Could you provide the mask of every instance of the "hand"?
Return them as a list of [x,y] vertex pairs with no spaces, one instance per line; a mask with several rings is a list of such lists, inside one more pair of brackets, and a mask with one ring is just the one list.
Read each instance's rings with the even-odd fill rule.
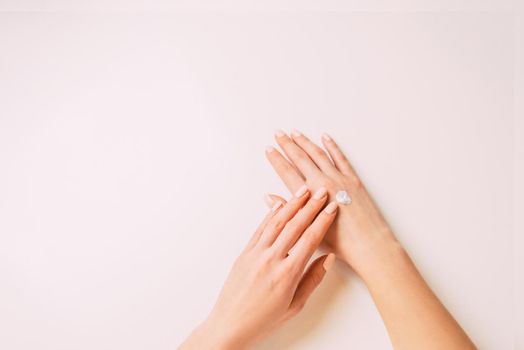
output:
[[327,192],[325,188],[319,188],[309,201],[309,191],[306,186],[301,186],[289,202],[277,201],[234,264],[221,292],[216,304],[206,321],[198,327],[180,349],[244,349],[259,338],[270,332],[302,309],[310,295],[319,284],[336,257],[332,254],[323,256],[315,260],[304,274],[305,267],[336,216],[337,202],[332,202],[322,209],[327,199]]
[[279,130],[275,135],[278,143],[290,161],[286,160],[278,151],[271,147],[267,148],[267,156],[277,173],[291,191],[306,183],[312,189],[324,186],[332,197],[340,190],[346,190],[353,200],[349,205],[340,205],[337,218],[326,235],[325,240],[326,245],[355,269],[365,282],[385,323],[395,349],[475,349],[474,345],[465,333],[428,286],[407,254],[396,240],[390,228],[374,203],[357,175],[335,142],[327,134],[321,138],[327,153],[298,131],[293,132],[291,138]]
[[363,277],[371,270],[379,267],[375,263],[377,259],[382,259],[384,263],[392,252],[402,250],[390,228],[347,159],[333,139],[326,134],[321,138],[327,153],[301,133],[297,131],[293,131],[290,137],[281,131],[276,131],[275,138],[289,160],[273,147],[267,147],[266,155],[273,167],[290,191],[294,191],[306,183],[309,188],[316,189],[322,186],[326,187],[331,198],[335,198],[335,194],[340,190],[346,190],[352,199],[351,204],[339,206],[339,215],[327,234],[323,245],[349,264]]

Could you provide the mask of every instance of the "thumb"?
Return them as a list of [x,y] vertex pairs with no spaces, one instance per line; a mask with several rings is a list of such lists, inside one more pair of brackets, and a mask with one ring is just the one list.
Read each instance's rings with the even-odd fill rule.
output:
[[326,273],[332,266],[336,258],[334,254],[330,252],[330,254],[322,256],[313,261],[303,276],[299,283],[289,309],[291,316],[297,314],[302,309],[313,292],[319,285],[323,279]]
[[282,197],[278,195],[272,194],[267,194],[264,198],[264,200],[268,208],[272,208],[274,204],[278,201],[279,201],[284,204],[286,204],[287,201]]

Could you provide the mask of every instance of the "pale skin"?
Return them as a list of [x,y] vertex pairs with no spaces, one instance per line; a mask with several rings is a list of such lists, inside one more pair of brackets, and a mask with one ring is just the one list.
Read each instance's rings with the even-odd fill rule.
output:
[[[289,135],[281,131],[275,132],[275,139],[285,156],[273,147],[266,148],[266,156],[276,172],[293,194],[305,185],[313,192],[321,189],[327,192],[325,201],[335,198],[336,192],[342,189],[347,191],[352,199],[351,204],[338,206],[336,221],[322,226],[322,248],[332,253],[312,263],[309,271],[314,278],[307,273],[302,276],[302,272],[294,274],[285,285],[288,292],[278,295],[272,290],[263,289],[278,269],[254,269],[259,272],[257,279],[249,277],[251,266],[258,266],[256,257],[243,260],[242,255],[255,256],[249,253],[252,241],[238,259],[209,319],[196,329],[180,349],[217,349],[216,346],[199,339],[236,339],[236,344],[217,340],[218,344],[226,343],[226,349],[243,349],[270,332],[299,311],[300,307],[291,312],[293,301],[299,295],[301,308],[322,279],[325,269],[320,268],[322,259],[332,259],[333,253],[356,272],[367,286],[385,324],[394,349],[411,350],[423,349],[428,350],[439,349],[454,350],[477,349],[470,339],[428,286],[377,207],[348,160],[332,138],[325,134],[322,138],[323,149],[296,130]],[[220,324],[220,318],[228,324],[245,324],[253,326],[227,332],[215,326]],[[270,195],[266,200],[272,206],[285,202],[280,196]],[[272,216],[271,211],[260,227],[265,227]],[[319,245],[321,240],[317,240],[312,244],[308,244],[310,250]],[[290,256],[302,253],[290,248]],[[299,270],[304,268],[306,260],[302,259]],[[293,197],[283,208],[297,200]],[[315,282],[297,282],[297,280],[308,281],[309,277]],[[220,300],[237,300],[233,304]],[[309,259],[312,252],[303,255]],[[225,309],[234,310],[226,314]],[[246,269],[241,268],[242,263],[246,265]],[[302,288],[308,292],[298,292]],[[348,338],[348,348],[352,344]],[[214,324],[215,328],[205,325]],[[305,232],[299,241],[305,238]]]
[[334,201],[325,206],[327,199],[327,189],[320,187],[311,197],[309,189],[305,186],[299,186],[290,201],[277,201],[255,232],[245,248],[235,262],[221,292],[217,302],[207,319],[197,327],[179,349],[246,349],[259,339],[273,330],[298,313],[304,306],[309,297],[322,280],[326,272],[334,262],[335,256],[331,254],[319,257],[306,268],[308,262],[323,239],[337,212],[337,205]]

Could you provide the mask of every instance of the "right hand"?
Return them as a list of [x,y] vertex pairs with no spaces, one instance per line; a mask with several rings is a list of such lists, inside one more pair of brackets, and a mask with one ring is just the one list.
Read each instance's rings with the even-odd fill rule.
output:
[[189,338],[180,349],[243,349],[249,347],[253,342],[272,331],[301,310],[310,296],[322,280],[335,258],[333,254],[321,256],[305,268],[337,214],[337,202],[332,202],[325,206],[327,199],[327,192],[325,188],[320,188],[310,197],[308,188],[303,185],[287,203],[283,201],[276,203],[256,231],[244,250],[236,260],[226,281],[215,306],[206,320]]

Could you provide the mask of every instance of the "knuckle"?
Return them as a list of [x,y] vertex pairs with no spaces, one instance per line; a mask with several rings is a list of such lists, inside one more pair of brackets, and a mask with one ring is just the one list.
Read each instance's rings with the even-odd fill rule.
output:
[[264,278],[271,271],[272,267],[272,263],[269,259],[265,259],[263,258],[258,261],[254,266],[253,270],[252,270],[254,274],[258,278]]
[[259,269],[265,269],[269,268],[272,264],[273,260],[273,255],[268,252],[270,252],[268,249],[267,251],[262,253],[259,258],[258,261],[258,265]]
[[306,236],[305,236],[302,243],[303,247],[304,250],[310,252],[308,251],[313,251],[316,249],[316,245],[314,240],[314,236],[311,232]]
[[317,246],[316,242],[312,239],[314,238],[312,237],[306,242],[306,246],[307,250],[311,252],[316,250]]
[[298,268],[297,264],[293,262],[291,262],[283,264],[281,271],[282,274],[288,278],[288,279],[293,278],[299,274]]
[[287,232],[288,231],[294,233],[300,230],[300,226],[298,222],[295,219],[294,221],[288,222],[288,223],[285,228]]
[[258,253],[254,250],[243,250],[236,258],[234,261],[234,264],[245,264],[249,262],[255,261],[254,257],[255,258],[257,254]]
[[271,221],[270,221],[265,229],[266,233],[270,233],[271,234],[276,232],[281,229],[283,225],[281,221],[282,220],[275,219]]
[[316,157],[321,157],[325,156],[325,152],[321,149],[318,147],[313,147],[311,151],[313,155],[318,156]]
[[285,227],[286,223],[286,222],[282,220],[278,220],[275,225],[275,232],[280,232]]
[[327,177],[323,177],[320,183],[321,183],[322,186],[326,187],[326,189],[334,189],[336,186],[335,181],[330,178]]
[[304,207],[301,221],[302,221],[303,225],[301,226],[302,230],[305,230],[314,220],[320,209],[321,209],[325,202],[326,194],[323,198],[317,199],[310,199],[306,206]]
[[305,153],[303,152],[295,151],[294,153],[296,158],[298,159],[296,160],[302,161],[302,162],[307,160],[307,157]]
[[362,188],[363,186],[363,184],[359,177],[354,174],[349,174],[347,176],[351,184],[356,188]]
[[287,289],[287,287],[288,275],[286,274],[284,269],[282,269],[274,273],[270,279],[270,287],[273,289]]

